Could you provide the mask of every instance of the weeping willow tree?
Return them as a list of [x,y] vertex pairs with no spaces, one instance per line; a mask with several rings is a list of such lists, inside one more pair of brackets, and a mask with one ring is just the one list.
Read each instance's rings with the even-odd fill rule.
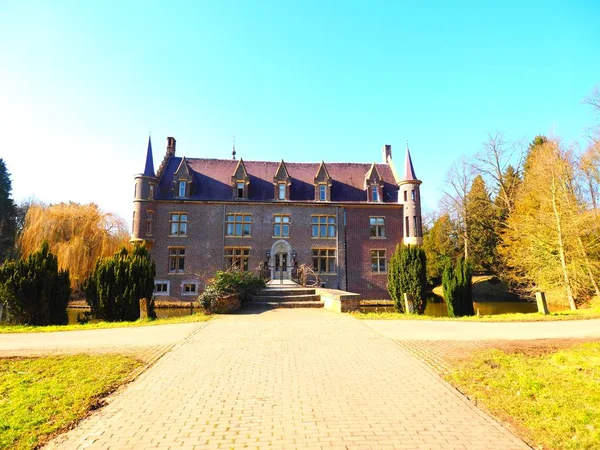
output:
[[69,271],[71,282],[71,287],[75,290],[81,290],[82,284],[92,271],[98,259],[113,255],[118,248],[128,243],[128,234],[125,222],[114,214],[102,212],[96,204],[61,203],[54,205],[32,204],[26,214],[24,227],[18,243],[24,258],[39,249],[43,242],[48,242],[51,252],[57,256],[60,269],[65,269]]

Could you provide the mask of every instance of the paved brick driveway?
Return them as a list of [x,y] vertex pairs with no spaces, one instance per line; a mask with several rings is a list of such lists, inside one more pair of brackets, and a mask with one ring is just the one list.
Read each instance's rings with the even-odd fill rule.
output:
[[166,355],[126,389],[113,397],[109,405],[93,414],[75,429],[51,443],[48,447],[69,449],[90,448],[155,448],[238,449],[242,448],[357,449],[527,449],[526,445],[472,405],[424,365],[389,339],[378,334],[354,318],[321,310],[274,310],[265,313],[229,316],[212,321]]

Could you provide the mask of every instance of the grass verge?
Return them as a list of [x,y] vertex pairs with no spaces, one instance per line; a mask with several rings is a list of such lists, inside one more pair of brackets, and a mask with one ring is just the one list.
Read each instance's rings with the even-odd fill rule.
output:
[[490,315],[459,317],[455,318],[445,317],[439,317],[420,315],[411,315],[392,312],[372,312],[364,313],[356,312],[351,315],[362,320],[424,320],[447,321],[491,322],[527,322],[550,321],[580,320],[600,318],[600,309],[580,309],[573,311],[564,311],[552,313],[545,315],[538,313],[517,313]]
[[507,353],[497,350],[489,350],[475,355],[472,359],[458,363],[454,371],[446,376],[448,380],[473,400],[504,421],[512,424],[520,435],[536,448],[555,449],[597,449],[600,441],[600,349],[600,343],[585,343],[566,349],[539,354]]
[[102,322],[82,324],[61,325],[39,326],[17,325],[0,325],[0,333],[18,333],[41,332],[70,331],[111,328],[150,326],[169,324],[190,323],[209,321],[213,316],[200,313],[195,314],[177,317],[166,318],[153,320],[141,320],[130,322]]
[[134,370],[143,364],[134,358],[118,355],[76,355],[72,356],[15,359],[0,359],[0,448],[23,449],[34,449],[41,445],[50,437],[60,431],[68,429],[70,425],[84,417],[91,410],[98,406],[100,399],[128,379]]

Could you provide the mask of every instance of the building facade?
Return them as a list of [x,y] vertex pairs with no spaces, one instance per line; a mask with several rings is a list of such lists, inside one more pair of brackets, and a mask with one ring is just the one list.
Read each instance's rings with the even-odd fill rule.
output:
[[420,183],[415,174],[408,146],[403,167],[398,171],[393,163],[391,145],[383,146],[383,163],[302,163],[235,160],[235,149],[232,159],[189,158],[176,156],[176,140],[169,136],[165,154],[158,169],[154,170],[152,147],[149,139],[144,172],[135,176],[132,241],[145,241],[156,264],[155,295],[179,299],[194,299],[216,271],[236,267],[245,270],[268,270],[273,279],[289,278],[294,267],[305,263],[312,268],[326,287],[358,293],[369,299],[389,298],[386,286],[388,262],[397,244],[418,245],[422,243]]

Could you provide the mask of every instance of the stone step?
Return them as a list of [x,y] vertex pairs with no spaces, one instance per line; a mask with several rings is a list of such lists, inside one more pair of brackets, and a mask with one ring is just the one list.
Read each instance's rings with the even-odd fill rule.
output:
[[315,289],[305,288],[267,288],[260,291],[257,295],[264,296],[279,296],[302,295],[315,295]]
[[249,306],[254,307],[280,308],[323,308],[324,306],[323,302],[317,301],[305,301],[299,302],[285,301],[281,302],[277,301],[263,301],[259,302],[251,302]]
[[320,301],[320,295],[316,294],[300,295],[279,295],[277,296],[265,295],[262,292],[257,295],[253,296],[251,302],[267,302],[271,301],[290,302],[295,302]]

